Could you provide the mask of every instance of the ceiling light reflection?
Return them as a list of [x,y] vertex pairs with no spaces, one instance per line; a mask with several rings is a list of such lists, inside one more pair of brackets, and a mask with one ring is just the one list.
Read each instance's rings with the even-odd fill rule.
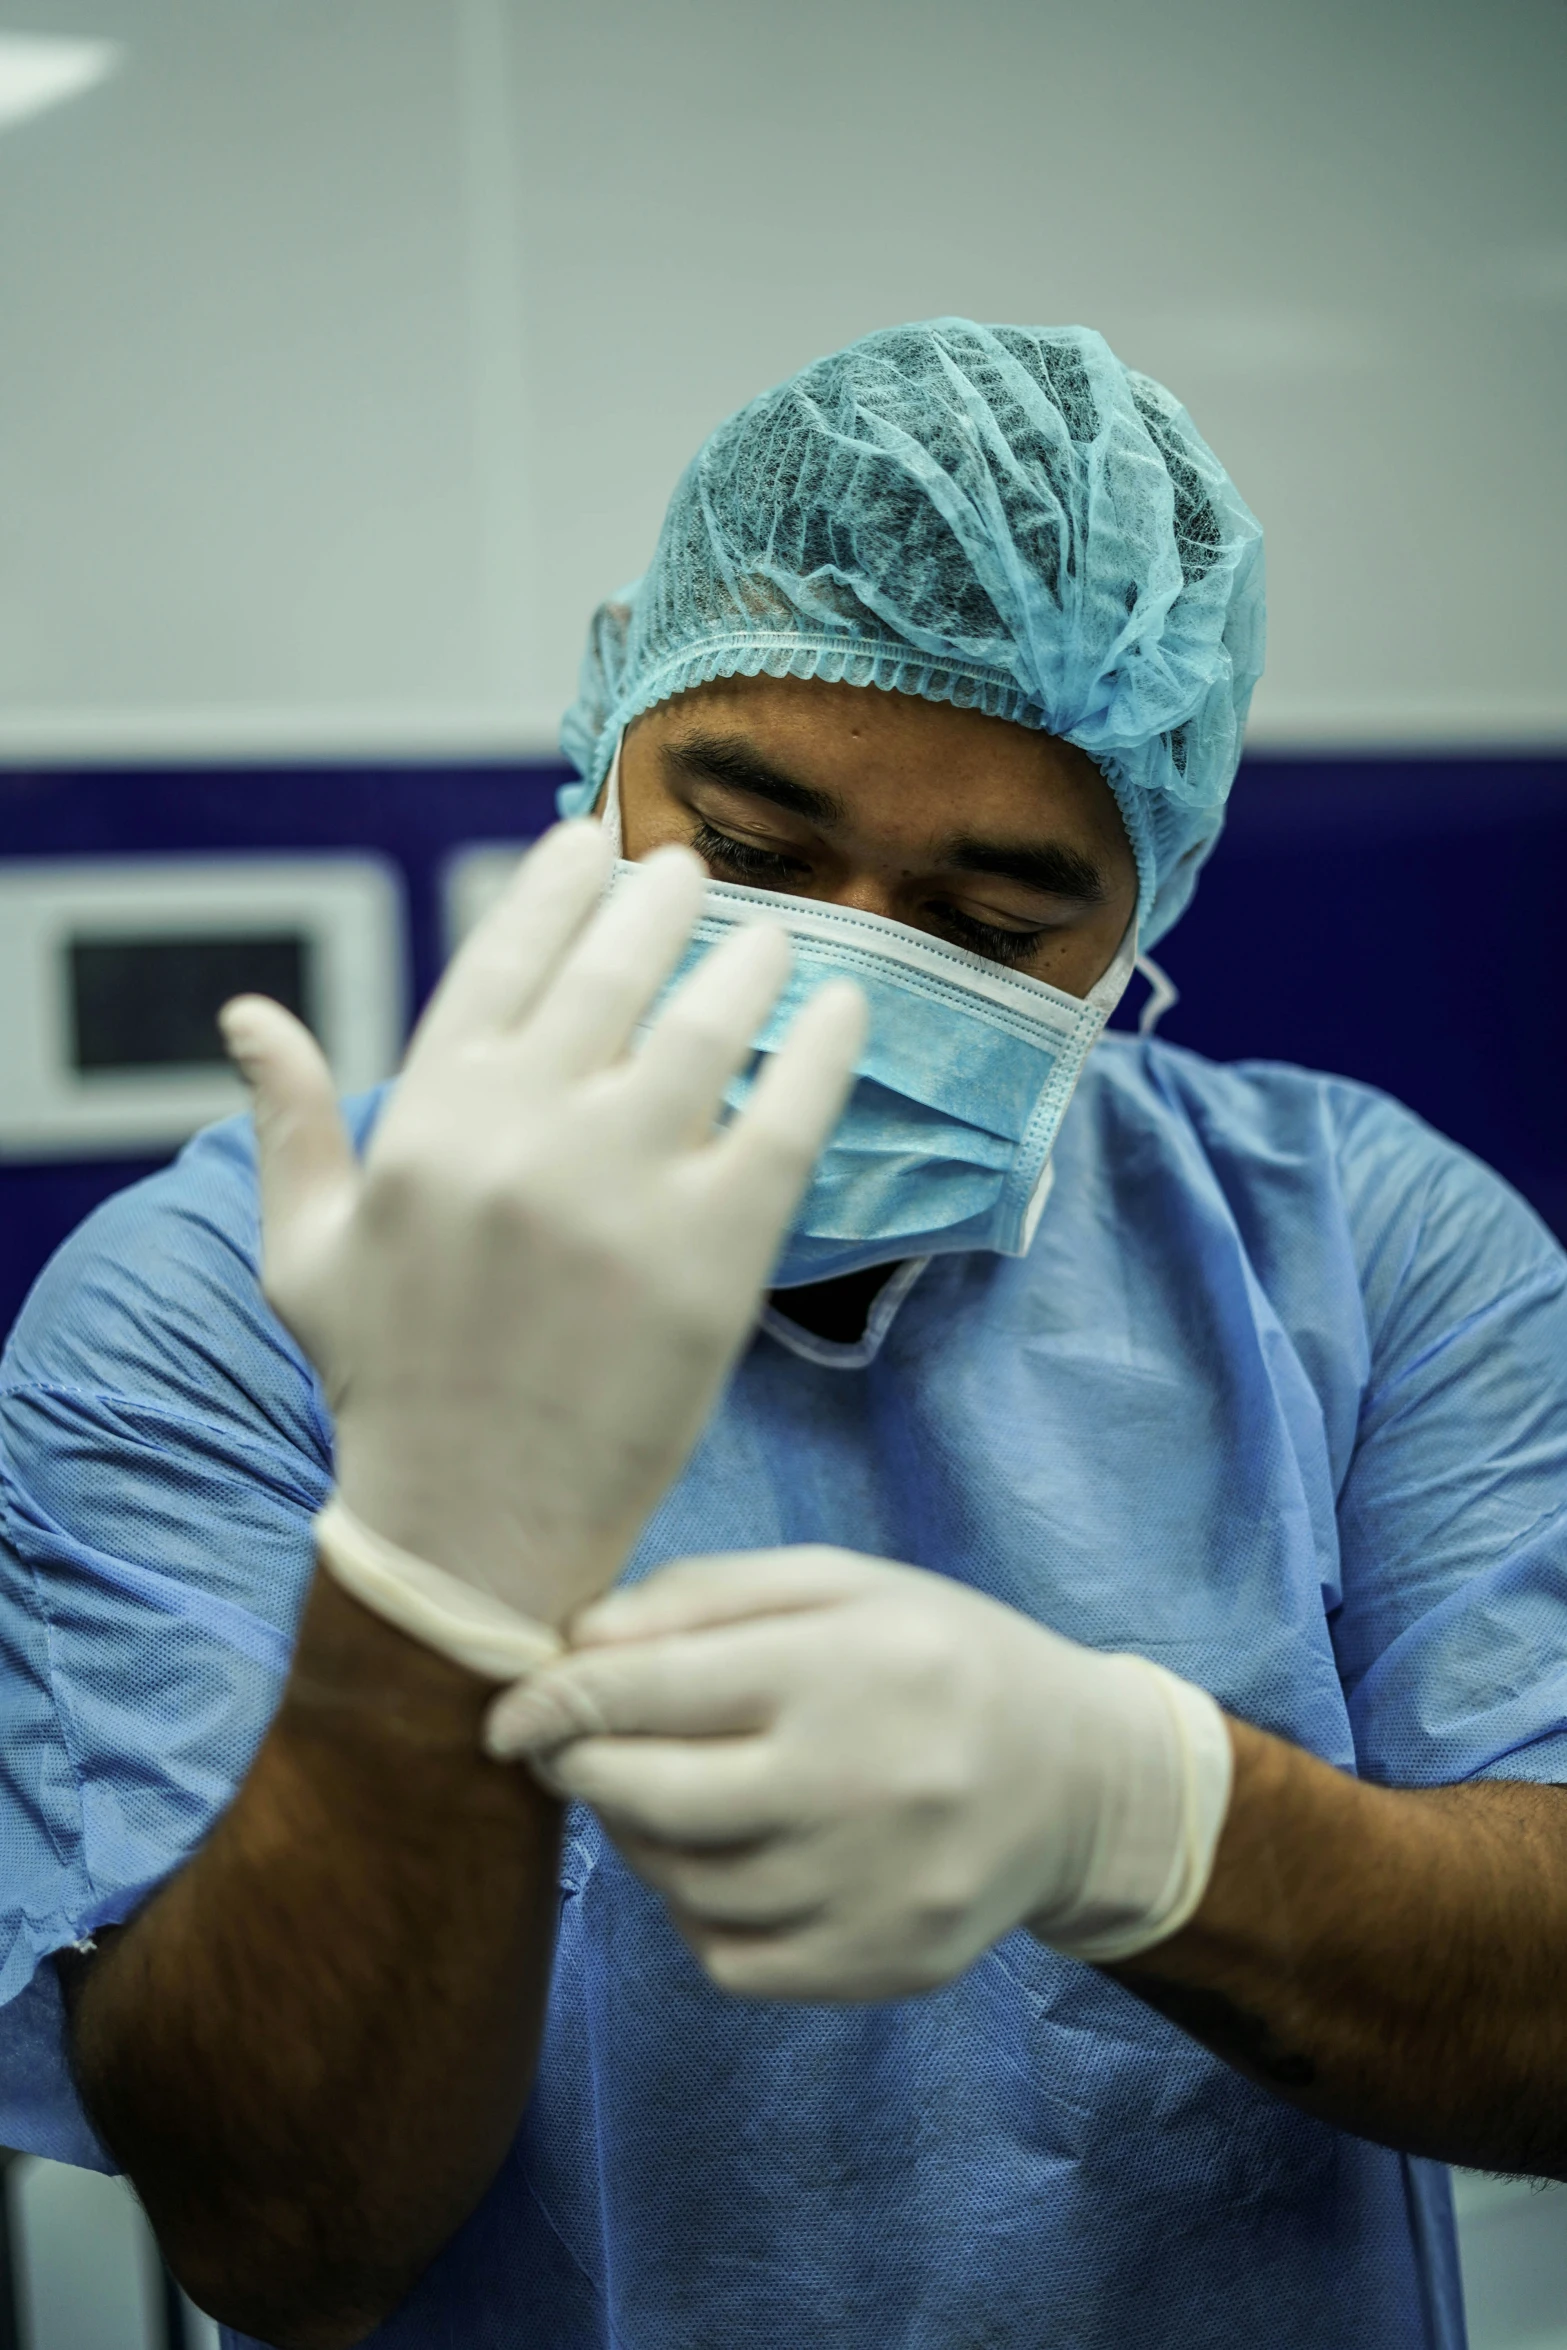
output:
[[0,130],[11,128],[87,91],[110,75],[122,61],[123,45],[113,41],[63,38],[17,33],[0,33]]

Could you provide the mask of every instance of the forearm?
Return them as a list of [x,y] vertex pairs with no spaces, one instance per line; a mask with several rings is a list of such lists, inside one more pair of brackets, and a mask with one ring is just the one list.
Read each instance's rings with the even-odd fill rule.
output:
[[1236,1787],[1209,1888],[1195,1919],[1171,1940],[1112,1970],[1121,1981],[1239,2069],[1305,2110],[1355,2133],[1446,2160],[1549,2177],[1567,2174],[1567,1791],[1496,1782],[1417,1792],[1367,1786],[1268,1734],[1235,1723]]
[[559,1808],[526,1772],[486,1761],[477,1740],[489,1687],[378,1622],[321,1577],[308,1604],[295,1664],[280,1711],[234,1804],[192,1861],[90,1962],[72,1990],[74,2057],[90,2114],[141,2194],[174,2267],[197,2300],[244,2331],[303,2350],[353,2343],[385,2316],[482,2195],[508,2147],[529,2088],[546,1995],[554,1929]]

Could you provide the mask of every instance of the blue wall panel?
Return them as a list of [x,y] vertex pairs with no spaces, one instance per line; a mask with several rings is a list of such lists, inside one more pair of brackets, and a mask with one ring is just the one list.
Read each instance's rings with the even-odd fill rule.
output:
[[1221,1060],[1266,1055],[1381,1085],[1502,1172],[1567,1237],[1567,759],[1311,761],[1255,758],[1246,761],[1225,834],[1201,881],[1194,905],[1160,954],[1183,993],[1161,1032]]
[[[1300,760],[1248,758],[1225,837],[1162,958],[1183,992],[1162,1033],[1221,1059],[1260,1054],[1339,1071],[1383,1086],[1502,1170],[1567,1237],[1567,915],[1567,758]],[[472,841],[526,837],[549,821],[561,768],[422,766],[13,773],[0,775],[0,858],[375,847],[399,865],[407,886],[413,998],[427,993],[440,963],[439,867],[453,848]],[[100,1198],[147,1170],[145,1162],[0,1166],[0,1330],[51,1250]]]

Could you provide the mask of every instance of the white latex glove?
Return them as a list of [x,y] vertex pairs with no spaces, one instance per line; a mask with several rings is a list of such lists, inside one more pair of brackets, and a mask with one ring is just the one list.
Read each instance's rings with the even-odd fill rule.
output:
[[717,1983],[737,1993],[801,1999],[882,1999],[925,1990],[949,1979],[1020,1922],[1071,1956],[1121,1958],[1172,1933],[1196,1907],[1210,1872],[1231,1783],[1229,1736],[1212,1698],[1141,1659],[1082,1649],[1008,1607],[941,1576],[832,1549],[805,1548],[684,1560],[589,1609],[573,1628],[574,1650],[498,1701],[487,1730],[492,1751],[530,1754],[545,1781],[595,1807],[631,1867],[666,1897],[674,1922]]
[[263,1212],[265,1294],[320,1371],[336,1419],[339,1494],[371,1532],[549,1625],[611,1583],[646,1517],[681,1467],[751,1326],[781,1237],[844,1098],[862,1031],[864,1005],[853,987],[826,987],[802,1012],[739,1115],[717,1132],[723,1092],[788,974],[787,938],[769,927],[740,933],[703,960],[632,1053],[633,1034],[680,958],[701,908],[706,875],[688,850],[661,850],[606,902],[611,853],[595,823],[558,826],[528,857],[510,891],[464,947],[422,1022],[362,1165],[355,1159],[320,1051],[301,1025],[265,999],[242,998],[225,1010],[225,1037],[253,1089]]

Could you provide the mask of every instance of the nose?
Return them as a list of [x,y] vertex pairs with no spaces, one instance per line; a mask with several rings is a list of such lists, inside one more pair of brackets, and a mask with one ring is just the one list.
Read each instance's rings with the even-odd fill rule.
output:
[[856,870],[840,877],[831,884],[812,893],[828,903],[894,920],[900,919],[896,878],[869,870]]

